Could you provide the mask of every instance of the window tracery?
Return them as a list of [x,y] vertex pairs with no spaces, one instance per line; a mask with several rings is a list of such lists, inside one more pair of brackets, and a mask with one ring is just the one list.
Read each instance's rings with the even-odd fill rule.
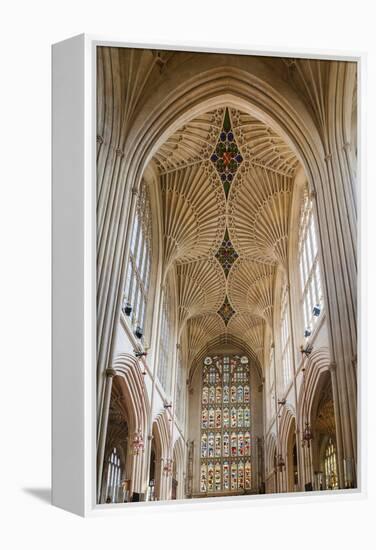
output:
[[247,357],[231,356],[214,356],[205,358],[202,375],[201,424],[201,447],[200,492],[226,492],[246,490],[251,488],[251,427],[249,362]]
[[119,455],[116,448],[114,448],[108,460],[107,480],[106,495],[106,502],[117,502],[118,492],[119,488],[121,484],[121,464]]
[[269,408],[269,418],[270,420],[275,412],[275,387],[274,364],[274,348],[275,347],[271,346],[269,356],[269,367],[268,371],[269,385],[269,404],[268,402]]
[[281,329],[281,350],[282,366],[283,386],[286,387],[290,381],[291,377],[291,348],[290,329],[289,324],[290,320],[288,287],[285,283],[282,290],[281,299],[281,321],[280,325]]
[[137,336],[139,333],[141,338],[144,333],[144,329],[150,279],[151,259],[151,219],[150,200],[147,185],[144,181],[141,186],[136,208],[126,275],[126,280],[122,310],[124,314],[130,317],[133,328],[137,330]]
[[318,254],[317,233],[313,210],[313,201],[306,187],[303,199],[301,214],[299,236],[299,265],[301,289],[301,296],[305,328],[304,337],[309,337],[320,314],[324,306],[321,274]]
[[169,357],[170,335],[171,330],[170,307],[169,293],[165,290],[162,294],[162,304],[160,330],[159,351],[157,374],[159,380],[164,390],[169,394],[171,387],[171,369],[169,363]]

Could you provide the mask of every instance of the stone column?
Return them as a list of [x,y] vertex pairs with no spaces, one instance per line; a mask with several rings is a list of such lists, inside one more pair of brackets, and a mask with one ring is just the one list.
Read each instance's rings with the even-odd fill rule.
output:
[[99,502],[102,483],[103,465],[105,450],[107,431],[109,412],[111,397],[113,378],[117,374],[114,368],[106,368],[106,378],[104,392],[103,409],[101,417],[101,422],[97,446],[97,502]]
[[343,429],[342,425],[343,419],[341,418],[339,402],[338,389],[336,367],[336,363],[331,361],[329,368],[331,375],[332,388],[334,408],[335,417],[336,433],[337,463],[339,482],[339,488],[345,488],[344,477],[343,450],[343,442],[342,433]]

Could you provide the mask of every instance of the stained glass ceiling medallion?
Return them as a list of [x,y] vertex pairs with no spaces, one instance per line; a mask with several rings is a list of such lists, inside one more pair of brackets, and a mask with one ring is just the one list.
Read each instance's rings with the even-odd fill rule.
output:
[[227,277],[230,270],[232,266],[235,261],[239,256],[232,244],[229,238],[227,227],[226,229],[224,239],[220,247],[215,255],[218,260],[222,266],[226,277]]
[[226,295],[225,299],[221,307],[218,311],[219,316],[220,315],[224,322],[226,326],[230,320],[233,315],[235,314],[235,310],[234,310],[229,302],[227,295]]
[[230,188],[232,182],[240,165],[243,160],[238,147],[236,143],[234,134],[231,127],[231,122],[228,108],[226,108],[222,130],[221,130],[217,144],[213,153],[210,157],[218,173],[223,185],[226,197],[227,198]]

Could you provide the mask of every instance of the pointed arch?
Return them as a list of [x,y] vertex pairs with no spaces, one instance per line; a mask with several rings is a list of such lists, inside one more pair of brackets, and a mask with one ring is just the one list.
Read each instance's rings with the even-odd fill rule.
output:
[[183,499],[185,491],[184,485],[185,477],[185,461],[184,444],[182,438],[179,436],[177,440],[175,441],[173,449],[173,482],[176,481],[176,499]]
[[113,367],[116,372],[115,378],[119,385],[123,394],[129,419],[131,430],[135,432],[140,430],[144,437],[146,432],[148,415],[150,414],[150,406],[145,388],[144,380],[139,362],[134,357],[129,354],[120,354],[115,359],[113,363]]

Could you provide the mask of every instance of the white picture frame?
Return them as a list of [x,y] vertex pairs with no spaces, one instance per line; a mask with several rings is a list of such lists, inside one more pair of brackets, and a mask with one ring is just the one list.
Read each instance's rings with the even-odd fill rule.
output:
[[[199,499],[170,502],[106,505],[96,504],[96,289],[96,89],[96,47],[101,46],[222,53],[259,56],[294,57],[351,61],[356,62],[358,67],[359,102],[358,109],[358,136],[359,200],[361,207],[360,236],[364,227],[364,156],[363,152],[364,126],[363,104],[366,60],[364,53],[349,54],[324,51],[278,51],[246,47],[240,49],[221,44],[132,44],[113,39],[86,35],[79,35],[54,45],[52,49],[52,160],[53,272],[52,385],[52,501],[54,505],[82,516],[142,511],[146,505],[150,509],[162,506],[190,508],[197,505]],[[199,506],[216,507],[230,500],[232,506],[253,506],[267,503],[270,499],[280,502],[297,502],[302,499],[310,501],[330,498],[334,500],[363,498],[366,494],[366,481],[364,427],[366,405],[365,386],[366,375],[364,363],[361,363],[358,391],[358,421],[359,479],[358,488],[324,495],[316,492],[306,493],[247,496],[200,500]],[[364,284],[364,257],[360,240],[357,247],[361,257],[362,268],[358,283],[358,297]],[[358,344],[360,361],[364,354],[364,337],[361,329]],[[360,303],[359,324],[360,330],[365,318],[365,303]]]

